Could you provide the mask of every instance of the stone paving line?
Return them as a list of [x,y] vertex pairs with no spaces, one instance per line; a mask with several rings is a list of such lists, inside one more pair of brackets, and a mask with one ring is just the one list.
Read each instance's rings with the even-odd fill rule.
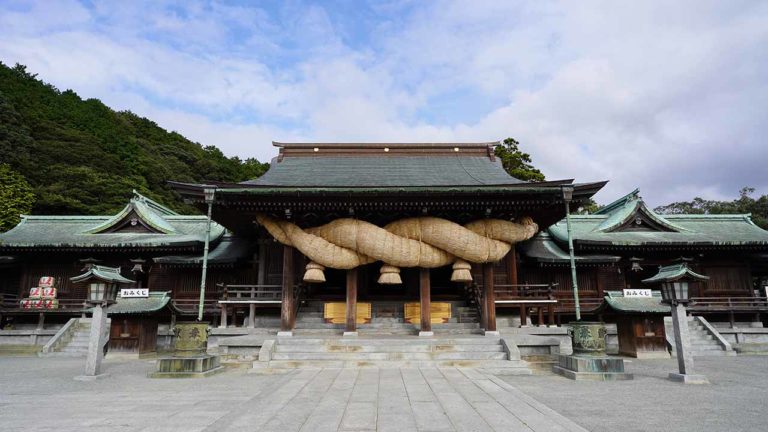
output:
[[[124,364],[125,375],[112,368],[114,376],[87,385],[66,383],[64,373],[58,371],[55,379],[34,378],[15,390],[6,385],[16,377],[0,376],[0,431],[68,430],[87,431],[277,431],[281,432],[334,431],[352,432],[363,431],[431,431],[585,431],[580,426],[526,395],[500,378],[472,369],[459,368],[389,369],[302,369],[278,375],[247,374],[243,371],[232,371],[206,379],[170,380],[149,380],[134,366]],[[13,372],[13,368],[3,368],[5,359],[0,359],[0,370]],[[32,363],[44,360],[30,359]]]

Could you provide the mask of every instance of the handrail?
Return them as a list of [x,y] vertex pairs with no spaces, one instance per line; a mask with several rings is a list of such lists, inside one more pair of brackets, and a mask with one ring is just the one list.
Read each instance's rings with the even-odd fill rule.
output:
[[749,310],[751,311],[768,309],[768,297],[692,297],[689,304],[689,308],[693,310],[706,310],[710,309],[727,310]]
[[[172,299],[171,302],[174,308],[181,314],[185,315],[198,313],[199,299],[191,298],[186,299]],[[218,300],[214,299],[206,299],[204,302],[204,312],[208,313],[217,314],[220,312],[218,306]]]
[[[604,301],[604,297],[584,297],[579,300],[580,308],[584,311],[593,311],[600,307]],[[573,298],[560,298],[555,309],[559,312],[575,310],[575,302]]]
[[0,307],[7,311],[30,311],[41,312],[62,310],[73,311],[83,310],[89,308],[86,299],[74,298],[56,298],[58,301],[58,307],[50,309],[42,308],[27,308],[21,307],[20,303],[21,299],[16,296],[8,294],[3,294],[0,298]]
[[494,290],[495,296],[499,299],[507,300],[524,299],[542,299],[551,300],[555,299],[555,291],[556,283],[551,283],[549,284],[498,284],[494,286]]
[[[221,301],[242,300],[242,301],[257,300],[280,300],[282,297],[282,285],[262,284],[246,285],[242,284],[234,285],[229,285],[219,284],[222,294]],[[294,290],[295,296],[298,290]]]

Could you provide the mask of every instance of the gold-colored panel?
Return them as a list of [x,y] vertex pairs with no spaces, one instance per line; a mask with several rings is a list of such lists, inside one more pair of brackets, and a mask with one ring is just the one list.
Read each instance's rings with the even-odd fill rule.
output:
[[[346,324],[346,303],[340,302],[328,302],[324,304],[324,319],[327,323],[340,324]],[[357,310],[356,323],[360,324],[365,323],[370,323],[372,315],[372,307],[371,303],[357,303]]]
[[[444,302],[433,302],[430,307],[431,319],[431,323],[447,323],[452,316],[451,311],[451,304]],[[416,324],[420,323],[420,303],[404,303],[404,310],[405,322]]]

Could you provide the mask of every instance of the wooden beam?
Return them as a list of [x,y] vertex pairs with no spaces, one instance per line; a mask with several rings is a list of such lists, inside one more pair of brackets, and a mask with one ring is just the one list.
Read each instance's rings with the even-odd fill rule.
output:
[[419,280],[420,296],[420,328],[421,332],[431,332],[431,299],[430,276],[430,270],[426,268],[420,268]]
[[496,315],[494,283],[494,263],[485,263],[483,266],[483,275],[484,297],[486,305],[485,309],[486,313],[485,326],[485,331],[496,332]]
[[347,270],[346,275],[346,325],[345,332],[356,332],[357,306],[358,273],[357,268]]
[[289,246],[284,246],[283,253],[282,286],[281,322],[281,331],[289,332],[293,330],[293,314],[295,309],[294,304],[294,282],[293,259],[293,247]]

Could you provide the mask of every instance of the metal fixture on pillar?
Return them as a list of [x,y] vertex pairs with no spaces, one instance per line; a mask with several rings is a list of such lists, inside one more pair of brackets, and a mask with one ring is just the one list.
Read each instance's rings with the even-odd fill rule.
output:
[[679,372],[668,374],[671,380],[689,384],[709,384],[706,376],[694,374],[694,361],[690,350],[691,346],[688,324],[686,306],[689,301],[689,283],[694,282],[703,282],[710,278],[696,273],[689,269],[685,261],[679,264],[660,267],[658,274],[642,281],[647,284],[660,284],[663,303],[670,305],[672,314],[673,327]]
[[204,309],[205,293],[207,273],[208,256],[209,248],[211,226],[212,206],[214,201],[216,189],[216,186],[209,186],[204,189],[205,201],[208,207],[207,210],[207,217],[205,238],[203,255],[199,305],[197,321],[202,321]]
[[567,234],[569,250],[570,266],[572,282],[573,295],[575,303],[575,314],[577,322],[581,320],[577,277],[576,272],[575,259],[573,243],[570,210],[569,206],[573,196],[574,189],[573,185],[562,185],[561,189],[565,207],[566,214]]

